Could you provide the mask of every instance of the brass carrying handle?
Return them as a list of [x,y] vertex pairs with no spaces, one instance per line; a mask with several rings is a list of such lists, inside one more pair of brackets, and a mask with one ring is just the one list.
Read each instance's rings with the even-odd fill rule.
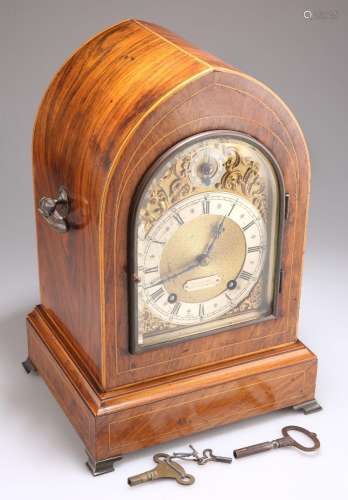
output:
[[69,213],[70,209],[70,202],[69,198],[68,193],[65,187],[61,186],[58,191],[57,199],[55,199],[48,197],[43,197],[40,199],[38,211],[47,223],[54,229],[58,232],[63,233],[69,231],[69,225],[66,218]]

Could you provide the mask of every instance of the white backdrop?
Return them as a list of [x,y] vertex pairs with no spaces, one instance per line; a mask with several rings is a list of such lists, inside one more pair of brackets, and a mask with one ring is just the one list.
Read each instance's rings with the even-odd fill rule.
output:
[[[265,498],[269,500],[347,498],[348,490],[347,472],[347,348],[346,304],[348,276],[347,264],[346,193],[347,90],[348,84],[346,57],[348,24],[346,0],[312,1],[310,5],[299,0],[238,1],[234,0],[187,0],[183,2],[127,0],[59,0],[0,0],[1,45],[1,132],[0,209],[2,213],[0,255],[0,429],[1,434],[0,481],[1,497],[7,499],[28,498],[37,500],[135,498],[167,499],[190,498]],[[300,324],[300,338],[319,356],[318,397],[325,411],[308,416],[287,410],[256,418],[131,454],[117,464],[115,473],[93,478],[86,469],[83,445],[39,376],[26,375],[20,364],[26,357],[25,316],[39,301],[32,194],[30,145],[32,126],[39,101],[53,74],[71,52],[88,38],[105,27],[129,17],[138,17],[162,24],[266,83],[284,98],[299,119],[309,143],[313,165],[312,197]],[[183,450],[191,441],[199,450],[210,446],[217,454],[231,456],[234,448],[279,437],[282,426],[291,424],[303,426],[317,433],[323,443],[319,453],[307,455],[292,449],[283,449],[235,461],[230,465],[213,463],[202,466],[187,464],[187,471],[196,476],[195,484],[187,488],[170,481],[161,481],[132,488],[127,485],[127,477],[153,467],[152,456],[157,451]],[[304,19],[304,10],[311,8],[315,15],[311,20]],[[336,12],[332,19],[319,15],[331,9]]]

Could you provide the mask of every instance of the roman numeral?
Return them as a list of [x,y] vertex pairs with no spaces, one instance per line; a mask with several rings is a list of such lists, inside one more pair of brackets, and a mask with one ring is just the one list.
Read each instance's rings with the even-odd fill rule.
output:
[[230,308],[233,309],[234,309],[235,305],[234,302],[233,302],[231,297],[226,293],[225,292],[225,297],[227,298],[230,303]]
[[247,252],[249,253],[261,251],[262,247],[260,246],[255,246],[251,247],[248,247],[248,248]]
[[158,266],[153,266],[155,267],[148,268],[144,270],[145,273],[149,273],[158,272],[159,269]]
[[153,243],[154,243],[162,245],[165,245],[165,242],[160,241],[152,239],[149,240]]
[[256,221],[251,221],[250,223],[243,227],[242,226],[243,231],[245,231],[251,227],[255,222]]
[[237,203],[234,203],[231,208],[228,214],[227,213],[227,217],[229,217],[233,210],[236,204]]
[[181,305],[180,301],[179,303],[178,301],[174,306],[171,313],[174,316],[176,316],[178,313],[180,309]]
[[243,279],[249,281],[252,276],[252,274],[248,272],[243,270],[240,274],[239,277]]
[[165,294],[165,290],[161,287],[151,294],[151,297],[153,301],[157,301]]
[[202,202],[203,209],[203,213],[205,214],[209,214],[210,210],[210,201],[206,199]]
[[184,223],[184,222],[181,216],[179,215],[181,214],[175,213],[174,212],[174,217],[177,222],[179,225],[183,225]]
[[199,304],[199,315],[201,319],[203,318],[205,313],[204,310],[204,304]]

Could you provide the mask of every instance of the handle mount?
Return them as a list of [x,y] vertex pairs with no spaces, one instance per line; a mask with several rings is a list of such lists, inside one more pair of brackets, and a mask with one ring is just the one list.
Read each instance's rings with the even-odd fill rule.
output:
[[69,213],[70,209],[70,203],[68,193],[65,187],[61,186],[58,191],[58,194],[56,199],[48,197],[43,197],[40,199],[38,211],[47,223],[54,229],[58,232],[63,233],[69,231],[69,226],[66,218]]

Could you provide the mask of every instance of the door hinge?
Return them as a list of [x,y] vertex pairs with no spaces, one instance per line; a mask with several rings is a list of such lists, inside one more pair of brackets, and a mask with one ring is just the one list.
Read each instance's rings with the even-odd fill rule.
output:
[[284,217],[286,221],[289,217],[290,207],[290,195],[289,193],[285,193],[285,198],[284,213]]
[[282,291],[283,281],[283,270],[281,267],[279,274],[279,283],[278,292],[280,295]]

